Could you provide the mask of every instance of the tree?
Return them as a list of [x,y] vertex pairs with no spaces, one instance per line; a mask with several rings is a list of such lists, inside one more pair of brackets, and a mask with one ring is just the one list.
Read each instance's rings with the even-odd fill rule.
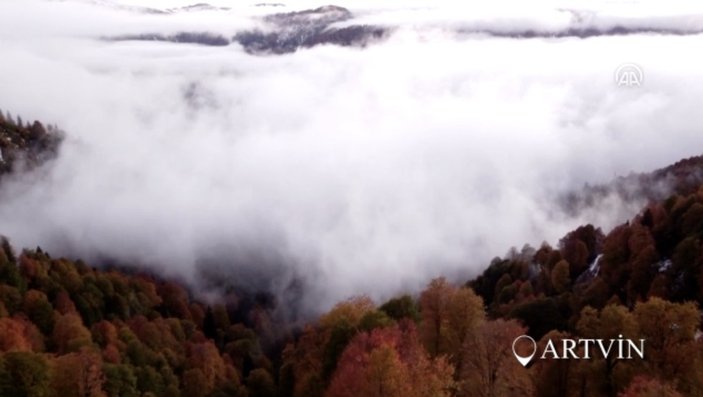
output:
[[405,397],[411,393],[410,386],[410,381],[407,377],[408,375],[396,350],[391,345],[381,345],[369,353],[368,358],[368,365],[360,380],[360,389],[358,395],[362,395],[372,397]]
[[183,376],[183,394],[190,397],[204,397],[208,394],[210,387],[206,378],[201,369],[197,368],[193,368],[186,371]]
[[[580,318],[576,326],[579,336],[592,339],[616,340],[622,338],[630,338],[634,340],[642,337],[635,318],[623,305],[609,305],[599,311],[588,306],[582,310]],[[599,354],[593,354],[588,363],[587,386],[591,392],[611,396],[623,388],[629,383],[634,367],[637,363],[631,360],[618,360],[615,354],[610,354],[606,359]]]
[[203,343],[193,343],[189,344],[188,349],[187,361],[191,368],[196,368],[200,370],[204,377],[205,381],[205,385],[204,389],[208,392],[212,391],[215,387],[225,381],[225,375],[226,367],[218,350],[212,341],[208,341]]
[[637,304],[633,312],[634,317],[639,327],[639,338],[645,339],[647,344],[647,363],[650,372],[667,379],[677,379],[685,385],[695,378],[691,372],[697,368],[694,364],[697,355],[691,353],[697,351],[695,337],[696,333],[700,326],[700,315],[695,304],[690,302],[681,304],[669,302],[658,298],[651,298],[649,301]]
[[282,372],[287,375],[288,384],[284,386],[288,389],[283,389],[281,393],[287,393],[294,397],[317,397],[322,395],[324,391],[325,385],[322,378],[323,368],[323,359],[325,352],[325,346],[328,341],[329,333],[317,327],[307,326],[295,345],[289,344],[284,350],[282,354],[283,361]]
[[420,319],[419,309],[417,304],[413,298],[409,295],[403,295],[403,296],[391,299],[382,305],[379,309],[387,314],[391,318],[395,320],[400,320],[406,318],[415,321],[419,321]]
[[130,365],[122,364],[105,364],[103,367],[103,371],[105,375],[104,389],[108,397],[139,397],[140,393],[137,389],[137,379]]
[[54,299],[54,306],[60,314],[77,313],[75,305],[70,296],[65,290],[61,290]]
[[[610,396],[601,389],[595,389],[585,382],[582,365],[588,365],[590,360],[581,361],[573,359],[560,360],[553,359],[533,360],[529,370],[534,379],[535,396],[544,397],[563,397]],[[544,352],[550,340],[554,344],[557,354],[564,354],[559,342],[564,339],[574,339],[573,335],[560,331],[550,331],[537,341],[537,352]]]
[[445,347],[447,356],[459,371],[462,371],[464,355],[461,352],[462,348],[470,337],[478,332],[478,328],[485,322],[485,313],[482,299],[475,294],[470,288],[459,288],[453,293],[448,306],[448,320],[446,330]]
[[358,327],[359,331],[370,331],[376,328],[391,326],[395,323],[386,313],[380,310],[373,310],[364,315],[360,321]]
[[557,293],[561,293],[566,292],[571,282],[570,277],[569,263],[565,260],[559,261],[551,271],[551,279],[552,285]]
[[246,379],[246,383],[249,394],[250,397],[276,397],[277,393],[275,382],[273,378],[269,372],[262,368],[258,368],[250,372]]
[[206,337],[213,339],[217,337],[217,327],[212,309],[209,305],[206,310],[204,315],[202,328],[204,333]]
[[53,308],[47,297],[43,292],[33,289],[27,291],[24,297],[23,310],[29,318],[43,333],[48,335],[52,332],[54,325],[54,313]]
[[358,396],[379,397],[448,397],[453,384],[452,377],[454,369],[443,359],[431,360],[422,347],[412,324],[407,322],[397,326],[377,329],[367,333],[360,333],[352,341],[343,353],[325,397],[354,397]]
[[40,354],[28,352],[9,352],[4,354],[0,358],[0,395],[4,397],[46,397],[50,395],[49,380],[49,368],[46,359]]
[[461,370],[458,396],[467,397],[518,396],[533,396],[532,383],[528,373],[515,359],[512,350],[512,343],[518,337],[525,334],[526,329],[514,320],[500,320],[488,321],[481,324],[476,332],[471,334],[462,348],[463,364]]
[[601,247],[604,237],[601,230],[590,225],[581,226],[569,233],[563,238],[559,242],[560,251],[564,260],[570,264],[570,278],[574,279],[586,269],[589,263],[594,261]]
[[44,127],[40,122],[35,120],[29,127],[29,135],[30,139],[34,140],[38,140],[47,133]]
[[358,296],[339,303],[329,312],[321,317],[319,321],[320,326],[324,328],[330,329],[342,323],[348,324],[351,327],[356,327],[364,316],[369,312],[375,309],[373,301],[367,296]]
[[551,330],[563,330],[567,328],[566,319],[561,310],[558,301],[553,298],[539,298],[519,305],[513,308],[509,314],[509,317],[517,319],[528,327],[528,334],[537,340]]
[[54,345],[60,354],[79,351],[83,347],[92,346],[92,337],[90,331],[84,326],[81,318],[76,314],[70,313],[63,315],[58,315],[51,338]]
[[431,281],[429,285],[422,293],[420,299],[421,314],[422,318],[420,332],[423,341],[430,355],[435,356],[446,354],[460,362],[460,357],[456,354],[460,349],[467,334],[484,320],[485,316],[482,299],[469,288],[457,288],[450,285],[443,277]]
[[57,397],[67,396],[90,397],[102,397],[106,395],[102,388],[105,378],[102,371],[102,361],[99,354],[85,349],[81,351],[60,356],[53,360],[52,367],[52,393]]
[[185,290],[180,286],[172,282],[161,282],[157,290],[162,300],[161,306],[161,310],[164,315],[168,317],[172,316],[175,317],[187,319],[191,319],[188,303],[188,296]]
[[15,287],[8,285],[4,284],[0,284],[0,300],[4,305],[10,316],[21,309],[23,299],[22,295],[19,289]]
[[32,323],[20,318],[0,318],[0,352],[11,351],[42,351],[44,348],[42,335],[36,327]]

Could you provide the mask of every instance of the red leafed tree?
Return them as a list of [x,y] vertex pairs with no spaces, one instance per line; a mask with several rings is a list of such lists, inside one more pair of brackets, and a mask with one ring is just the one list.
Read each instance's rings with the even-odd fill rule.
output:
[[283,352],[284,368],[290,372],[291,382],[289,386],[294,397],[315,396],[321,396],[324,388],[321,376],[323,369],[323,364],[324,348],[329,338],[329,333],[321,331],[315,327],[308,326],[305,330],[296,344],[289,344]]
[[63,290],[59,292],[54,300],[54,306],[59,313],[62,314],[77,313],[76,308],[74,303],[67,292]]
[[356,336],[343,353],[325,397],[423,397],[427,396],[438,397],[449,396],[453,383],[452,379],[453,369],[444,359],[431,360],[421,346],[414,327],[411,323],[404,323],[400,326],[377,329],[369,333],[362,333]]
[[188,357],[187,361],[191,368],[200,370],[205,378],[206,390],[212,390],[221,383],[225,381],[226,369],[225,363],[215,345],[210,341],[202,343],[197,343],[189,344],[188,349]]

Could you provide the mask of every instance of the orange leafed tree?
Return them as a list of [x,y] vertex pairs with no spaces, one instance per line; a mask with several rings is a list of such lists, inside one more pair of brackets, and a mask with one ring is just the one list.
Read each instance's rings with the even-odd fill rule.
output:
[[103,384],[105,380],[102,370],[102,361],[100,355],[87,349],[75,353],[71,353],[58,357],[53,360],[52,381],[52,390],[59,396],[103,397],[107,396],[102,389]]
[[31,323],[23,319],[13,318],[0,318],[0,352],[13,351],[39,351],[43,350],[43,339],[38,329]]
[[84,347],[92,345],[92,337],[90,332],[83,324],[81,317],[75,314],[58,315],[53,331],[52,340],[60,354],[77,351]]
[[526,329],[521,326],[514,320],[499,320],[484,322],[476,332],[469,337],[462,350],[463,358],[463,367],[460,374],[460,392],[457,396],[468,397],[515,396],[533,396],[533,386],[527,370],[517,362],[512,352],[512,343],[517,337],[526,333]]
[[483,300],[470,289],[466,288],[458,288],[450,284],[443,278],[439,278],[432,281],[420,296],[420,305],[422,319],[420,333],[424,344],[428,351],[433,357],[441,355],[448,355],[456,365],[460,365],[461,356],[457,354],[460,350],[467,336],[473,332],[485,319]]

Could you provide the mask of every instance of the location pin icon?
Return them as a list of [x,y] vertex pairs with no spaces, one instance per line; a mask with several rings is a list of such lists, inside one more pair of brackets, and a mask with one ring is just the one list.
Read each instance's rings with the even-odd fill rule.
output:
[[[513,342],[512,346],[512,350],[514,355],[520,364],[524,367],[529,363],[534,356],[536,352],[537,348],[537,344],[533,338],[527,335],[521,335],[516,338]],[[527,339],[532,342],[533,348],[532,353],[527,356],[522,356],[517,353],[515,349],[515,344],[522,339]]]

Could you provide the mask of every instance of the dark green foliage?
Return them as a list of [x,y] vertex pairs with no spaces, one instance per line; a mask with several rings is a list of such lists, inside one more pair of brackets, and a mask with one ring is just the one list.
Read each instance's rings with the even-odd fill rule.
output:
[[21,277],[12,248],[6,238],[2,237],[1,241],[2,247],[0,251],[0,282],[5,285],[17,288],[23,292],[26,288],[26,281]]
[[276,397],[277,391],[274,379],[265,369],[257,369],[252,371],[246,379],[246,383],[249,393],[249,397]]
[[0,149],[2,153],[2,160],[0,164],[0,177],[4,174],[15,171],[15,164],[20,158],[24,166],[30,169],[41,165],[47,160],[55,156],[61,142],[63,134],[60,130],[53,128],[46,128],[39,122],[25,123],[18,115],[16,119],[8,112],[4,117],[0,118]]
[[25,295],[25,300],[23,306],[23,311],[29,318],[43,333],[48,335],[52,332],[54,325],[54,311],[52,306],[45,294],[35,290],[30,290]]
[[13,286],[0,284],[0,299],[9,313],[12,314],[21,309],[23,298],[22,300],[22,295],[19,289]]
[[166,385],[162,376],[154,367],[146,365],[144,366],[139,366],[135,368],[135,373],[137,380],[137,387],[140,392],[150,392],[157,396],[166,396]]
[[563,330],[567,329],[567,318],[562,313],[555,299],[549,298],[544,298],[531,301],[515,307],[510,313],[510,317],[514,318],[522,322],[528,329],[528,334],[537,340],[551,330]]
[[488,268],[477,278],[469,283],[467,284],[480,296],[481,296],[486,304],[490,304],[493,300],[496,292],[498,281],[506,276],[509,277],[511,265],[510,261],[499,258],[494,258]]
[[360,321],[358,327],[360,331],[370,331],[377,328],[381,328],[391,326],[394,322],[386,313],[380,310],[373,310],[364,315]]
[[10,352],[3,354],[0,358],[0,396],[7,397],[42,397],[49,396],[49,368],[46,359],[40,354],[28,352]]
[[417,322],[420,318],[419,309],[416,301],[409,295],[403,295],[403,296],[391,299],[381,306],[380,305],[379,310],[383,311],[391,318],[397,321],[406,318]]
[[342,322],[336,325],[331,331],[329,339],[325,347],[322,372],[322,377],[324,381],[328,381],[336,368],[337,363],[341,355],[351,339],[358,331],[345,322]]
[[103,388],[109,397],[139,397],[141,393],[139,391],[137,387],[137,378],[134,373],[132,366],[123,364],[105,364],[103,367],[103,372],[105,375],[105,383]]

